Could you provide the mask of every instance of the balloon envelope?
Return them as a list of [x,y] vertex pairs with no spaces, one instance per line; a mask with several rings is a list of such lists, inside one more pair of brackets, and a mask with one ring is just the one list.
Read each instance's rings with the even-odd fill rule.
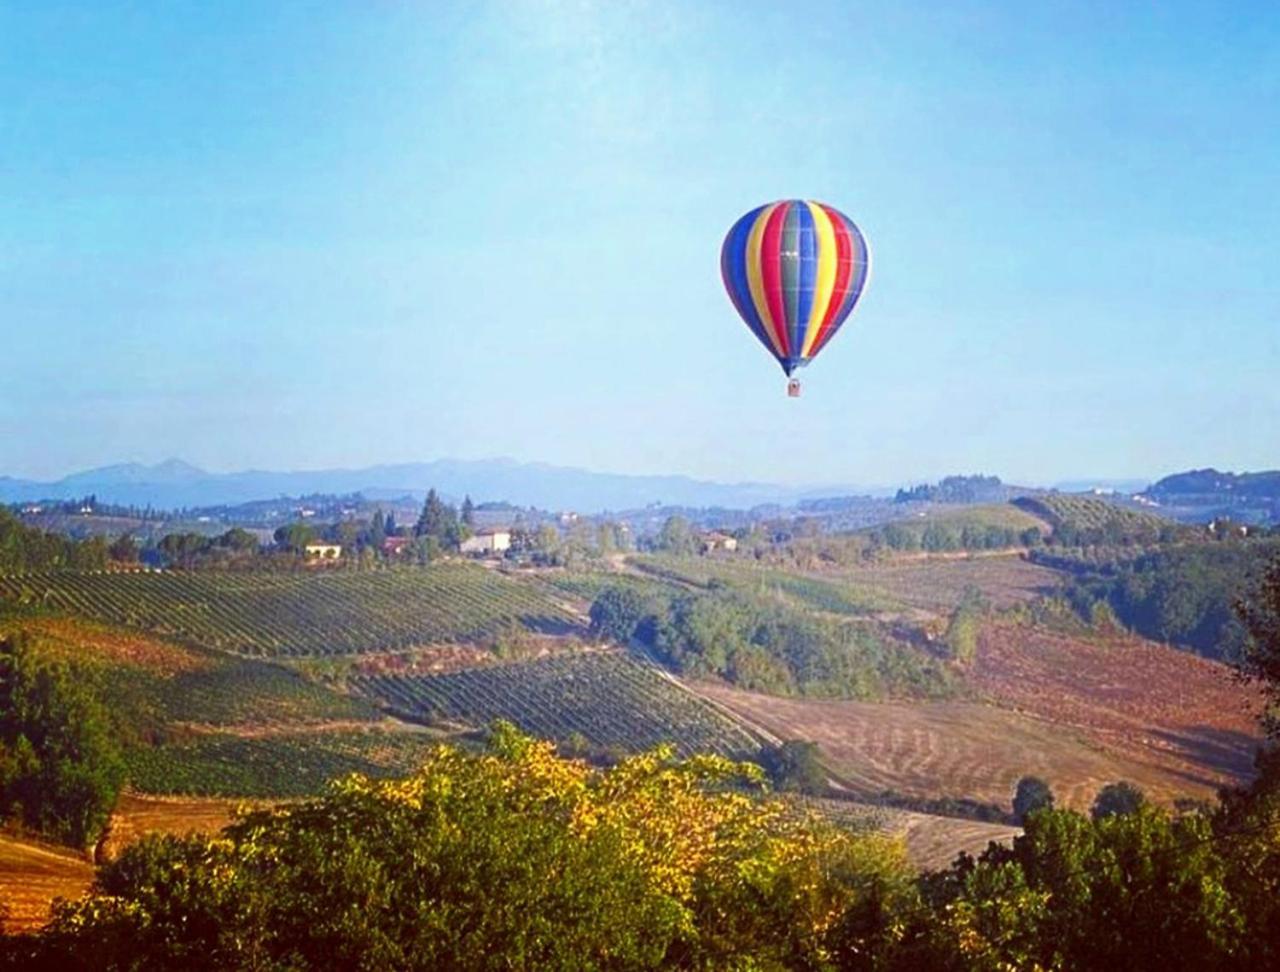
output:
[[741,217],[728,232],[721,251],[721,272],[727,292],[743,320],[788,375],[817,355],[826,346],[856,305],[867,283],[871,257],[864,237],[853,221],[833,207],[813,201],[787,200],[760,206]]

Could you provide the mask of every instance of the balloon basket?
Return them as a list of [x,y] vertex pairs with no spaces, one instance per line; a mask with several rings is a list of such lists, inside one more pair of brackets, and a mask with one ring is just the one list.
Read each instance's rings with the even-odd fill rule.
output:
[[789,380],[787,387],[787,395],[791,398],[798,398],[801,394],[801,385],[799,380],[793,378]]

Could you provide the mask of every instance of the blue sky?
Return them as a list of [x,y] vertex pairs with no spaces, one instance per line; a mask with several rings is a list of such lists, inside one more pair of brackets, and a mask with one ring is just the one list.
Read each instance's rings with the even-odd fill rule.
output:
[[[1280,466],[1280,9],[1273,4],[435,3],[0,3],[0,473],[45,477],[104,462],[182,457],[211,469],[330,467],[445,457],[509,456],[625,472],[679,472],[722,480],[887,484],[976,470],[1034,483],[1076,476],[1149,476],[1191,466]],[[788,401],[781,372],[737,319],[719,284],[721,235],[747,208],[785,196],[823,199],[858,221],[876,253],[875,278],[853,318],[804,376],[804,397]]]

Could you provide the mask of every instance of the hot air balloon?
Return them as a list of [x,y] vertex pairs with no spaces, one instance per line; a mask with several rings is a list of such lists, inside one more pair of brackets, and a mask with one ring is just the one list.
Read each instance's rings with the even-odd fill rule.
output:
[[759,206],[737,220],[727,234],[720,254],[723,283],[738,313],[789,377],[788,395],[799,396],[799,381],[792,376],[795,370],[808,364],[828,343],[855,307],[868,282],[871,256],[863,234],[849,218],[831,206],[814,201],[788,200]]

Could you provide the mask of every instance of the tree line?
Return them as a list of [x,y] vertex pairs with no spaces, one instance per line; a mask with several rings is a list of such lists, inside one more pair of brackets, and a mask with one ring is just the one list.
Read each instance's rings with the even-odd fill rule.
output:
[[7,507],[0,507],[0,572],[12,573],[65,568],[83,570],[103,569],[108,561],[108,543],[99,536],[77,540],[56,533],[43,531],[23,524]]
[[611,586],[598,593],[590,609],[592,635],[623,644],[637,639],[675,671],[697,677],[718,677],[745,689],[775,694],[875,699],[891,694],[938,696],[950,692],[950,676],[943,664],[923,651],[885,640],[871,627],[824,618],[714,583],[708,591],[671,593],[658,590],[643,591],[633,586]]
[[1280,539],[1266,538],[1261,540],[1191,544],[1161,548],[1130,559],[1053,558],[1048,563],[1071,572],[1063,590],[1066,597],[1082,618],[1112,617],[1128,628],[1148,638],[1177,645],[1208,657],[1231,661],[1241,659],[1247,647],[1248,635],[1235,606],[1262,577],[1266,567],[1280,551]]

